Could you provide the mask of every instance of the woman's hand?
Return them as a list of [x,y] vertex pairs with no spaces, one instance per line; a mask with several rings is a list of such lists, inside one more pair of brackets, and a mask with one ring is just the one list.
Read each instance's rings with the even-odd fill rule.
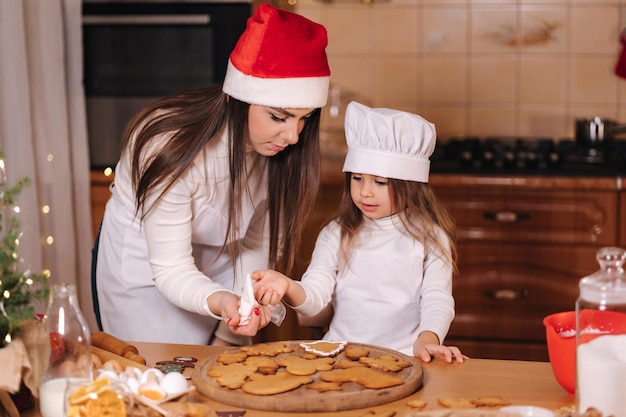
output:
[[459,348],[455,346],[447,346],[439,344],[438,337],[433,333],[425,330],[418,338],[415,342],[413,348],[414,355],[425,362],[429,362],[434,358],[444,359],[448,363],[452,363],[454,359],[458,363],[463,363],[468,357],[462,354]]
[[219,314],[227,325],[228,325],[233,333],[244,336],[255,336],[260,329],[268,325],[271,319],[271,313],[267,307],[262,305],[255,307],[248,323],[244,325],[239,325],[241,318],[239,313],[240,297],[232,293],[224,291],[213,293],[209,298],[209,306],[216,306]]

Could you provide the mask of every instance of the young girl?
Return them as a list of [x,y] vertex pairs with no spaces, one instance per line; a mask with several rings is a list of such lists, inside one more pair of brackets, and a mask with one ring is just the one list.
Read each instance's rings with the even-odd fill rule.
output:
[[339,216],[322,230],[318,238],[310,264],[299,283],[275,271],[254,271],[255,294],[262,304],[275,303],[281,298],[303,316],[317,315],[330,304],[334,313],[324,340],[342,340],[384,346],[428,361],[433,357],[443,358],[448,362],[463,362],[464,357],[457,347],[442,345],[454,316],[454,302],[451,291],[455,262],[453,221],[427,184],[430,166],[429,157],[435,149],[436,133],[433,125],[417,115],[388,109],[372,109],[353,101],[347,107],[345,124],[348,150],[343,169],[346,174],[346,186],[342,199]]
[[293,266],[304,218],[317,197],[319,171],[319,114],[327,99],[330,72],[326,56],[327,35],[324,27],[299,15],[260,4],[230,56],[224,84],[206,87],[165,98],[142,111],[129,124],[95,253],[94,302],[103,330],[123,340],[202,344],[215,341],[214,332],[221,318],[230,328],[221,327],[221,342],[238,342],[234,335],[243,336],[244,341],[270,322],[271,312],[267,305],[256,309],[247,323],[240,325],[239,296],[243,277],[255,269],[274,268],[287,272]]

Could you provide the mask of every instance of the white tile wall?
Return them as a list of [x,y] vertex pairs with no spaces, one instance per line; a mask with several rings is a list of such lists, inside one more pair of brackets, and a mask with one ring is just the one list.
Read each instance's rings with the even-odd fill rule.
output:
[[621,50],[619,35],[626,26],[626,0],[375,0],[369,6],[358,0],[333,0],[329,3],[312,0],[296,0],[294,11],[325,25],[329,34],[328,52],[332,71],[331,83],[360,96],[371,106],[398,108],[418,113],[435,123],[441,140],[458,135],[572,137],[575,117],[598,115],[626,123],[626,79],[619,78],[612,72]]

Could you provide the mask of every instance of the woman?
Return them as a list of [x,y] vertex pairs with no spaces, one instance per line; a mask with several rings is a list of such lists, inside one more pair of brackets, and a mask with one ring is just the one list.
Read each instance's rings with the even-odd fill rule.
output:
[[110,199],[107,204],[99,240],[94,291],[96,308],[103,330],[125,340],[203,344],[216,342],[214,332],[221,318],[231,331],[221,328],[217,341],[237,343],[237,336],[250,337],[271,321],[271,312],[267,306],[258,306],[247,325],[240,325],[239,296],[242,277],[254,270],[272,267],[289,272],[294,264],[304,217],[316,198],[319,173],[319,111],[326,103],[330,72],[325,52],[327,37],[324,27],[300,16],[263,4],[255,12],[231,54],[223,86],[206,87],[162,99],[139,113],[129,124]]

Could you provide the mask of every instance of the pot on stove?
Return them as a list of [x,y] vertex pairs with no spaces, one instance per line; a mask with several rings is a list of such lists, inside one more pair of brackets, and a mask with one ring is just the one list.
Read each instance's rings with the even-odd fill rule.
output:
[[611,142],[616,134],[626,133],[626,125],[619,125],[615,120],[606,119],[596,116],[596,117],[576,119],[576,129],[575,133],[577,142],[584,146],[592,148],[602,147]]

